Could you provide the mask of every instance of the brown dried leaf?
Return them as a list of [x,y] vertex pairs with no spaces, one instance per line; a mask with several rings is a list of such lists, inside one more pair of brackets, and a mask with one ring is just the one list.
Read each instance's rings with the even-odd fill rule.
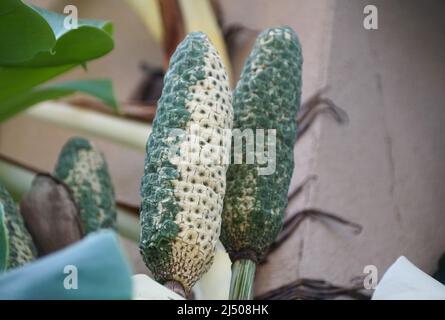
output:
[[78,209],[75,203],[70,190],[64,183],[46,174],[38,174],[34,180],[30,190],[23,199],[20,205],[22,214],[26,225],[33,239],[38,251],[39,256],[43,256],[63,248],[81,239],[84,235],[81,223]]

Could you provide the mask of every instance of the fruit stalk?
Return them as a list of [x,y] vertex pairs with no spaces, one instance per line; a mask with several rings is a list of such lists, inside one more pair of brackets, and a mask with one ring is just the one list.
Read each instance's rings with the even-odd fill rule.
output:
[[253,300],[253,284],[255,275],[256,267],[256,263],[249,259],[241,259],[234,262],[232,266],[232,276],[230,288],[230,294],[229,296],[230,300]]

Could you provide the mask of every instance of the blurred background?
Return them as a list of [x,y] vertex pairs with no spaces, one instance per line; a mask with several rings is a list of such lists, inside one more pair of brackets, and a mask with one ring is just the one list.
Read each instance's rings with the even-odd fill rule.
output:
[[[312,207],[325,210],[361,225],[363,229],[359,235],[353,235],[343,227],[307,218],[285,243],[268,258],[257,272],[256,293],[262,293],[300,278],[318,278],[346,286],[353,277],[363,275],[364,266],[375,265],[381,275],[399,256],[404,255],[423,270],[431,274],[436,270],[439,258],[445,250],[445,131],[443,127],[445,120],[445,2],[438,0],[417,1],[413,0],[372,1],[324,0],[313,1],[295,0],[213,0],[214,11],[225,37],[228,54],[232,67],[232,80],[236,82],[245,58],[249,52],[258,32],[267,27],[286,24],[298,32],[303,48],[303,102],[327,85],[329,90],[324,94],[348,113],[349,124],[339,125],[328,114],[318,117],[295,149],[296,162],[292,185],[297,185],[312,173],[318,176],[289,207],[290,212]],[[165,66],[165,53],[136,12],[128,9],[128,4],[120,0],[36,0],[32,3],[63,14],[64,5],[73,4],[79,9],[79,17],[112,20],[115,27],[115,49],[105,57],[89,63],[87,72],[79,68],[56,80],[105,77],[112,79],[117,98],[124,104],[145,106],[145,111],[128,109],[128,116],[146,126],[148,135],[151,115],[162,84],[162,71]],[[143,170],[144,156],[143,150],[111,143],[94,135],[39,120],[28,113],[23,113],[0,126],[0,153],[42,171],[52,171],[61,147],[71,136],[82,135],[96,142],[106,155],[119,201],[133,207],[140,205],[139,186]],[[364,7],[373,3],[378,9],[378,30],[367,30],[363,27]],[[126,247],[139,274],[148,272],[139,256],[136,243],[126,240]],[[81,95],[67,99],[69,104],[101,111],[101,107]]]

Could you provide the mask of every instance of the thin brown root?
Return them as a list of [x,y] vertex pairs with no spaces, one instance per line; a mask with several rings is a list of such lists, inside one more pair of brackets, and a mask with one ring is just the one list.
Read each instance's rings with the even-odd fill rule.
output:
[[288,200],[290,201],[299,195],[307,186],[310,182],[315,181],[318,179],[318,175],[314,174],[310,174],[312,175],[307,176],[300,185],[297,185],[294,189],[289,191],[288,196]]
[[349,117],[345,110],[339,107],[329,98],[326,98],[322,96],[329,90],[329,86],[323,88],[318,91],[305,102],[302,105],[298,114],[297,120],[298,128],[299,128],[298,133],[297,141],[304,135],[311,126],[316,118],[321,114],[326,113],[331,114],[338,123],[342,125],[349,123]]
[[322,98],[320,98],[332,88],[328,85],[318,90],[304,102],[302,104],[299,111],[299,115],[307,114],[308,111],[314,107],[314,105],[317,105]]
[[353,234],[359,234],[362,230],[362,226],[356,223],[350,221],[331,213],[316,209],[309,208],[298,212],[292,215],[286,219],[283,225],[283,229],[280,233],[275,241],[270,247],[268,255],[269,254],[279,248],[296,230],[305,219],[309,217],[318,219],[323,220],[328,220],[344,226],[351,227]]
[[255,300],[296,300],[300,299],[309,300],[319,300],[334,299],[342,296],[360,300],[369,300],[370,296],[362,292],[364,289],[363,284],[355,284],[349,287],[344,287],[335,285],[323,280],[313,279],[299,279],[295,281],[255,297]]

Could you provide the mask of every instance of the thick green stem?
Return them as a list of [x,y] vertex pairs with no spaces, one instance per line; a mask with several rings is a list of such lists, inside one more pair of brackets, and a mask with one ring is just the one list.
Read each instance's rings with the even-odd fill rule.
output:
[[111,142],[134,148],[141,151],[145,151],[147,139],[151,131],[151,125],[130,120],[89,110],[85,110],[71,106],[69,104],[58,102],[46,102],[33,107],[24,113],[25,115],[32,118],[59,126],[75,130],[80,133],[84,133],[105,139]]
[[232,275],[231,282],[229,300],[253,300],[253,286],[256,268],[256,263],[249,259],[241,259],[234,262],[232,266]]

